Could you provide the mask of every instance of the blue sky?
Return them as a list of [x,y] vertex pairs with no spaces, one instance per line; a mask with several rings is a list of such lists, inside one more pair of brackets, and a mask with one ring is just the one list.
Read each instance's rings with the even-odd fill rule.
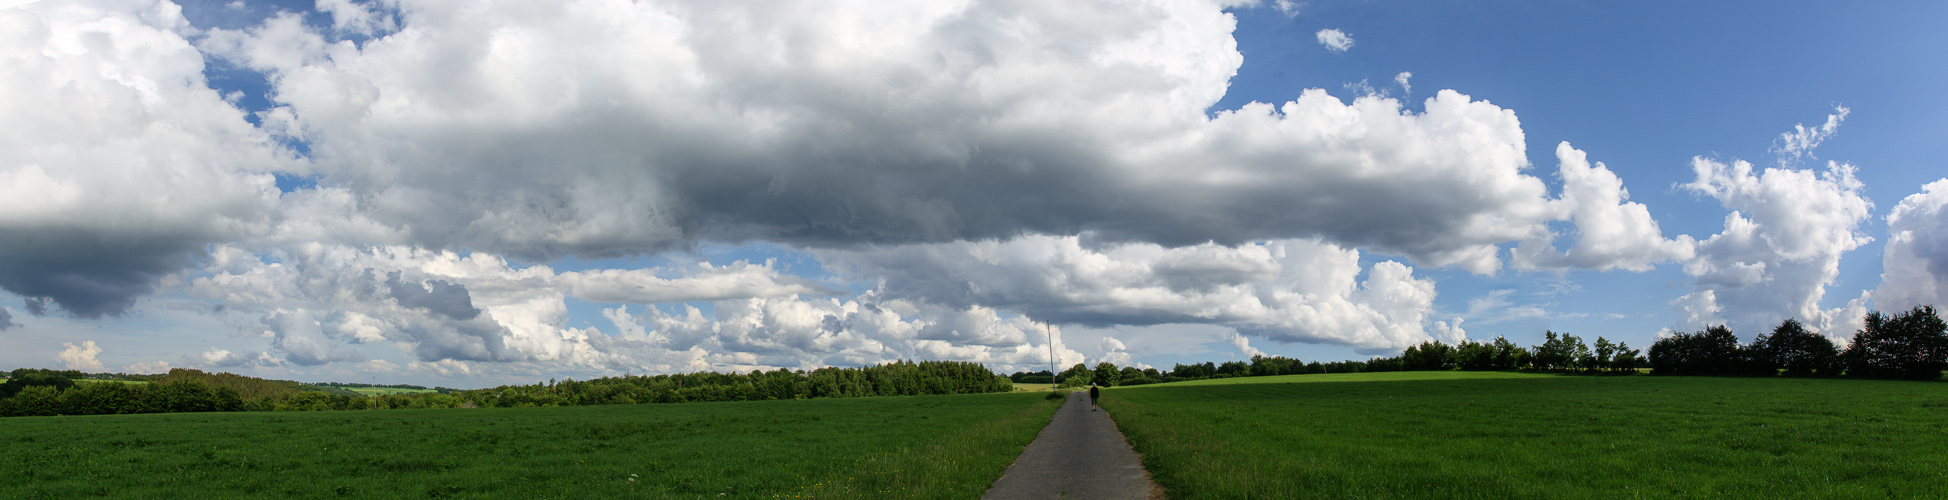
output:
[[840,3],[810,12],[729,2],[574,2],[542,8],[490,1],[462,10],[441,2],[46,1],[0,3],[21,36],[0,41],[15,67],[1,86],[0,191],[17,193],[0,228],[0,364],[134,372],[186,367],[304,380],[385,380],[467,387],[565,376],[864,364],[900,359],[967,359],[1006,371],[1046,365],[1050,330],[1059,330],[1057,361],[1163,366],[1270,354],[1329,360],[1385,355],[1420,341],[1507,338],[1534,345],[1546,329],[1648,346],[1661,333],[1729,322],[1744,338],[1794,316],[1844,340],[1865,311],[1939,302],[1948,273],[1943,176],[1948,40],[1934,25],[1948,7],[1929,3],[1280,2],[1226,6],[1179,1],[1033,6],[978,2]]

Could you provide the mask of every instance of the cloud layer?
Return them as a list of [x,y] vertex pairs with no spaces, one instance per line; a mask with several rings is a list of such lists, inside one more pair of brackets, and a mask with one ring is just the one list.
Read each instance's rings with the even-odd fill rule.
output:
[[[355,364],[389,369],[388,348],[411,354],[408,368],[467,375],[481,364],[645,371],[867,363],[903,358],[966,359],[1017,367],[1083,358],[1037,326],[1038,320],[1099,327],[1172,323],[1223,326],[1239,352],[1257,352],[1246,339],[1333,344],[1382,353],[1427,339],[1461,340],[1461,321],[1435,310],[1435,282],[1415,267],[1560,272],[1572,269],[1641,271],[1681,262],[1695,286],[1672,304],[1689,324],[1728,320],[1745,328],[1791,315],[1833,333],[1856,313],[1819,307],[1843,254],[1870,241],[1859,229],[1873,209],[1848,163],[1801,171],[1795,163],[1833,135],[1849,109],[1780,137],[1778,169],[1698,157],[1688,191],[1731,210],[1721,235],[1669,237],[1616,173],[1565,142],[1554,148],[1560,192],[1530,170],[1525,133],[1514,111],[1446,89],[1414,105],[1371,93],[1348,101],[1313,88],[1288,101],[1213,110],[1242,63],[1223,4],[1192,0],[840,2],[813,5],[725,1],[320,1],[314,13],[282,13],[239,29],[191,26],[174,4],[157,0],[75,0],[0,9],[0,214],[0,288],[20,296],[27,315],[121,316],[158,291],[195,298],[263,346],[184,353],[182,363],[210,367]],[[1939,300],[1942,257],[1936,184],[1890,213],[1889,282],[1878,294],[1884,302]],[[557,272],[557,259],[676,254],[702,245],[758,242],[809,252],[835,274],[824,282],[783,273],[774,262]],[[268,107],[248,114],[238,104],[261,96],[220,95],[204,76],[212,66],[262,74]],[[602,304],[607,326],[570,325],[567,310],[578,302]],[[1332,28],[1315,35],[1333,53],[1351,49],[1351,36]],[[1107,337],[1090,354],[1127,360],[1130,347]],[[1410,72],[1394,79],[1410,95]]]

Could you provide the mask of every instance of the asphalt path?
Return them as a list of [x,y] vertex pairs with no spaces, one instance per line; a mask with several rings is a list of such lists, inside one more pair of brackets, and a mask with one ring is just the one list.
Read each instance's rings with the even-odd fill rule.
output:
[[1085,391],[1072,393],[1047,426],[982,498],[992,500],[1091,499],[1113,500],[1161,498],[1161,491],[1150,478],[1133,450],[1105,411],[1093,408]]

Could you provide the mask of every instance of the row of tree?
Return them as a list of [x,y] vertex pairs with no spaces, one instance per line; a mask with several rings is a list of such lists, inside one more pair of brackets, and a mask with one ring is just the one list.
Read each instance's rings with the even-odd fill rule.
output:
[[[1802,323],[1788,318],[1770,333],[1759,335],[1752,343],[1743,345],[1725,325],[1659,338],[1646,353],[1599,336],[1591,346],[1578,336],[1548,331],[1542,344],[1527,349],[1501,337],[1488,342],[1465,341],[1453,346],[1434,340],[1409,347],[1396,357],[1376,357],[1365,361],[1311,362],[1277,356],[1253,356],[1249,362],[1236,361],[1177,364],[1167,372],[1121,368],[1105,362],[1090,370],[1080,363],[1056,376],[1063,386],[1103,385],[1107,386],[1217,378],[1330,373],[1454,370],[1520,370],[1591,374],[1635,374],[1643,367],[1658,375],[1845,376],[1937,380],[1948,365],[1948,331],[1932,306],[1923,306],[1893,316],[1871,312],[1844,351],[1824,336],[1807,331]],[[1048,371],[1013,374],[1017,382],[1048,383]]]
[[1746,375],[1769,376],[1782,373],[1788,376],[1848,376],[1932,380],[1941,378],[1943,369],[1948,367],[1948,327],[1931,306],[1922,306],[1890,317],[1877,311],[1865,317],[1863,326],[1843,351],[1826,337],[1807,331],[1799,321],[1788,319],[1769,333],[1758,335],[1752,343],[1741,345],[1736,335],[1723,325],[1696,332],[1676,334],[1659,340],[1651,346],[1650,364],[1654,374],[1687,375]]
[[0,384],[0,416],[114,414],[189,411],[275,411],[558,406],[760,400],[1007,392],[1013,390],[1012,382],[977,363],[949,361],[899,362],[853,368],[825,368],[809,371],[788,370],[611,377],[582,381],[567,380],[440,393],[401,394],[367,397],[335,386],[318,390],[297,390],[291,386],[318,387],[224,373],[212,374],[196,370],[176,369],[151,384],[131,384],[109,381],[77,383],[65,373],[27,373]]
[[130,384],[117,381],[90,381],[76,384],[72,379],[35,376],[9,379],[8,384],[25,380],[17,392],[0,400],[0,416],[82,415],[181,412],[235,411],[249,409],[236,391],[191,380],[180,380],[162,383]]

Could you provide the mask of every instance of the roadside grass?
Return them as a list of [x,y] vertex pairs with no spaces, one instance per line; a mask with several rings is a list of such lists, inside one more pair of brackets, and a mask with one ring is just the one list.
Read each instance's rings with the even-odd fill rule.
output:
[[995,480],[1052,415],[1056,405],[1039,394],[1019,393],[578,407],[252,413],[202,413],[0,418],[0,477],[0,498],[68,498],[102,496],[122,498],[399,498],[674,498],[875,497],[871,492],[896,487],[912,498],[959,498],[976,496]]
[[1288,383],[1184,383],[1105,390],[1103,401],[1155,477],[1173,499],[1314,498],[1769,498],[1948,498],[1948,384],[1928,382],[1773,378],[1556,376],[1528,374],[1486,378],[1470,372],[1421,372],[1417,375],[1349,374],[1342,380],[1297,376]]
[[816,483],[787,498],[952,499],[978,498],[997,480],[1047,424],[1064,399],[1038,394],[1037,402],[1005,416],[956,430],[923,445],[898,449],[861,458],[847,472],[831,481]]

